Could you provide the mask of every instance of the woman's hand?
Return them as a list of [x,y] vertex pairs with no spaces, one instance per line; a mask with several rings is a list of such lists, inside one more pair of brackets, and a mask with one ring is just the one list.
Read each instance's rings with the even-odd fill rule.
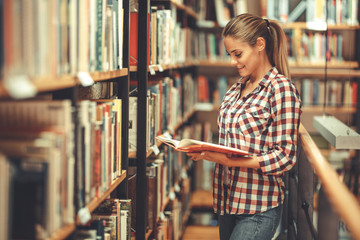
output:
[[224,165],[231,167],[239,167],[256,168],[260,168],[260,166],[256,156],[245,157],[241,157],[233,156],[227,154],[214,152],[206,151],[203,152],[189,153],[186,154],[194,161],[202,160],[206,160]]
[[208,151],[204,151],[202,152],[197,152],[187,153],[187,154],[191,159],[195,161],[202,160],[206,160],[219,163],[221,164],[225,164],[225,163],[228,159],[227,155],[226,154],[213,152]]
[[189,159],[191,159],[195,161],[202,160],[204,159],[202,153],[203,152],[192,152],[190,153],[190,152],[186,154],[191,158]]

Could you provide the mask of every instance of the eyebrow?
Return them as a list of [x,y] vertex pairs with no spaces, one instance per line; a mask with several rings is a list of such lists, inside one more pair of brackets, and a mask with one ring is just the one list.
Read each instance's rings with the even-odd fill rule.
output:
[[228,54],[238,51],[242,51],[238,49],[235,49],[230,52],[230,53],[226,50],[225,50],[227,54]]
[[230,52],[231,53],[238,51],[242,52],[243,51],[239,49],[235,49]]

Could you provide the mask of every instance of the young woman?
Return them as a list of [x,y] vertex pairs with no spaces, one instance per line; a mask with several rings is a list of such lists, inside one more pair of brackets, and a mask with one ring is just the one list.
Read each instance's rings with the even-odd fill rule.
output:
[[280,220],[281,208],[284,198],[284,183],[282,178],[284,173],[293,167],[296,161],[296,149],[301,110],[301,104],[300,97],[294,85],[289,78],[286,38],[282,28],[274,21],[269,20],[250,14],[242,14],[230,20],[223,31],[224,43],[232,64],[240,74],[240,79],[227,91],[220,108],[218,120],[219,138],[219,144],[237,148],[253,154],[246,157],[234,157],[219,153],[209,152],[187,154],[195,161],[203,159],[216,163],[213,186],[213,202],[214,210],[219,216],[220,239],[259,239],[263,240],[272,239]]

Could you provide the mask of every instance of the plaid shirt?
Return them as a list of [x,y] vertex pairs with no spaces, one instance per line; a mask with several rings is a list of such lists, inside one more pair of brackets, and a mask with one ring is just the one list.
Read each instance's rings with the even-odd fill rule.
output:
[[260,164],[260,169],[236,167],[226,167],[220,164],[216,164],[214,175],[213,189],[214,211],[220,214],[252,214],[266,211],[279,205],[284,199],[284,183],[282,179],[284,172],[290,170],[296,162],[296,154],[298,127],[300,122],[301,106],[300,97],[294,85],[289,79],[278,73],[278,70],[274,67],[263,78],[256,89],[241,99],[240,95],[242,84],[237,81],[227,92],[220,107],[218,120],[219,136],[219,144],[236,148],[247,151],[256,155]]

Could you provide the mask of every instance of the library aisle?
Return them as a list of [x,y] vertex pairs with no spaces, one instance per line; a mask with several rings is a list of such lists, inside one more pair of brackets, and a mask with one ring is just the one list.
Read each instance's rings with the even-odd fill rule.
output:
[[[218,226],[206,225],[193,224],[190,222],[186,227],[183,236],[182,240],[200,240],[204,239],[209,240],[216,240],[220,239],[219,236],[219,231]],[[197,211],[201,211],[204,213],[208,213],[213,211],[212,206],[212,192],[207,190],[202,190],[200,189],[193,192],[191,196],[190,203],[193,214]]]
[[218,240],[219,238],[218,226],[187,226],[185,229],[185,231],[183,236],[183,240]]

